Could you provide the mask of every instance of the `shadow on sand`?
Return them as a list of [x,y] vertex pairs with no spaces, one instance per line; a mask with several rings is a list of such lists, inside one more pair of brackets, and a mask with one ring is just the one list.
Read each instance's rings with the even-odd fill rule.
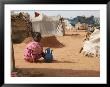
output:
[[[41,40],[42,46],[45,47],[49,47],[52,48],[50,47],[55,48],[61,48],[65,46],[66,45],[64,45],[58,41],[56,37],[55,36],[52,36],[48,37],[43,37]],[[15,35],[17,36],[13,36],[12,41],[13,39],[13,43],[20,44],[18,43],[22,43],[22,42],[27,44],[28,43],[34,39],[31,37],[26,37],[28,38],[21,36],[23,35],[19,36],[21,35]]]
[[100,72],[99,71],[91,70],[79,70],[65,69],[59,69],[45,68],[17,68],[17,72],[18,72],[17,76],[20,77],[99,77],[100,76]]
[[[64,61],[54,60],[50,63],[76,63],[74,62],[68,61]],[[40,60],[37,60],[36,64],[37,63],[45,63],[44,59]]]
[[65,36],[80,36],[80,34],[65,34]]

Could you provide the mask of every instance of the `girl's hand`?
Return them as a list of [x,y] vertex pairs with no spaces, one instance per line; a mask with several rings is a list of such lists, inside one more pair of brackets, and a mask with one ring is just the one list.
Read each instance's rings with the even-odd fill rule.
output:
[[45,57],[45,53],[43,51],[42,53],[42,57],[44,58]]

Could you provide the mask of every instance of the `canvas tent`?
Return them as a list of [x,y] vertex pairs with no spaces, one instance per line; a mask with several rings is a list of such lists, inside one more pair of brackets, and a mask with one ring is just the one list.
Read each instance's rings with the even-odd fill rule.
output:
[[31,16],[32,27],[34,32],[40,32],[43,37],[52,36],[54,35],[59,36],[63,36],[63,30],[61,26],[59,24],[59,17],[55,16],[47,16],[41,13],[40,14],[38,17]]
[[75,29],[82,30],[86,30],[88,28],[88,24],[84,23],[81,24],[79,21],[76,25],[75,23]]
[[65,30],[69,30],[74,29],[73,27],[68,20],[69,19],[65,19],[64,21],[65,25]]
[[95,29],[95,30],[90,36],[89,40],[84,42],[82,53],[83,51],[84,55],[93,56],[101,57],[100,56],[100,30],[99,29]]

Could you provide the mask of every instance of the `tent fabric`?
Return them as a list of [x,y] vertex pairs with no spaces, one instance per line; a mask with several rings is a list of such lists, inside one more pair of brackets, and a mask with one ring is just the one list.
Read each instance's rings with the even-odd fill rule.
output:
[[44,22],[46,21],[35,21],[37,22],[32,22],[32,27],[34,32],[40,32],[42,36],[49,36],[56,35],[57,31],[57,23],[53,21],[54,22],[48,21]]
[[82,30],[86,30],[88,28],[88,24],[82,23],[82,25],[79,21],[75,26],[75,29]]
[[72,25],[70,24],[68,20],[64,20],[65,25],[65,29],[68,30],[74,29]]
[[60,36],[64,35],[61,33],[63,33],[61,27],[58,27],[59,23],[59,19],[55,19],[51,17],[49,17],[45,15],[43,15],[42,20],[38,21],[37,20],[35,21],[32,20],[32,27],[34,32],[40,32],[43,37],[50,36],[54,36],[55,35]]
[[84,50],[82,50],[85,55],[95,55],[93,56],[97,55],[99,58],[100,54],[100,30],[96,29],[95,30],[90,36],[89,40],[84,42],[83,49]]

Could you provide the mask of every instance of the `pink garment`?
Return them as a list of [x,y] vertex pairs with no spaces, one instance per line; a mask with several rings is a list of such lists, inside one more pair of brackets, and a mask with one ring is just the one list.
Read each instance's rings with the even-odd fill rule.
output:
[[33,41],[29,43],[26,47],[24,53],[24,59],[28,61],[31,59],[32,61],[32,59],[36,60],[42,57],[43,48],[40,43]]

